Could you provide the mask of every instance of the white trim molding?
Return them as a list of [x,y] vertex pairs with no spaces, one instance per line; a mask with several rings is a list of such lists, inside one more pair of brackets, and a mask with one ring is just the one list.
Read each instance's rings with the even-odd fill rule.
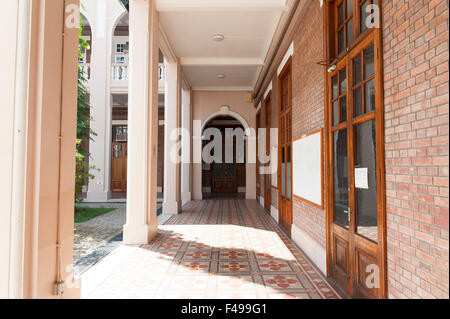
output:
[[243,91],[252,92],[254,88],[253,87],[241,86],[194,86],[192,88],[193,91]]
[[288,60],[294,53],[294,42],[292,42],[289,47],[277,70],[277,75],[281,75],[280,74]]
[[323,274],[327,274],[326,249],[319,244],[303,231],[294,224],[292,224],[291,233],[291,237],[294,242],[298,245],[309,258],[319,269]]
[[271,81],[268,86],[263,96],[264,100],[265,100],[270,92],[271,92],[272,88],[272,81]]

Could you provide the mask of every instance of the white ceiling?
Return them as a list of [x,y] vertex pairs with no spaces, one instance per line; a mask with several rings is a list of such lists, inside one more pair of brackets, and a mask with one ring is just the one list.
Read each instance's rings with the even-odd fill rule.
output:
[[[193,89],[253,90],[258,75],[260,71],[283,11],[287,9],[285,0],[157,0],[157,7],[160,14],[160,23],[176,56],[180,57],[184,74]],[[212,38],[215,33],[223,34],[226,38],[220,42],[216,42]],[[217,78],[217,74],[226,74],[224,79]]]

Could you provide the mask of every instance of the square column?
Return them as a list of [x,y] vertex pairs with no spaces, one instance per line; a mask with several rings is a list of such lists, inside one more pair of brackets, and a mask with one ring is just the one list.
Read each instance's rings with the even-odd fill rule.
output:
[[192,197],[191,192],[191,141],[190,137],[192,133],[191,126],[192,119],[191,118],[191,91],[183,89],[182,93],[182,156],[181,189],[181,195],[182,205],[190,201]]
[[130,0],[130,72],[129,95],[129,116],[128,165],[127,222],[124,226],[124,244],[146,244],[156,235],[158,222],[156,211],[157,187],[157,159],[158,127],[158,70],[159,48],[159,21],[154,0]]
[[96,2],[88,2],[88,10],[95,19],[93,20],[92,37],[91,76],[89,81],[90,103],[92,107],[90,115],[92,115],[91,128],[97,135],[93,136],[89,144],[89,150],[90,154],[89,165],[96,167],[89,172],[95,177],[89,180],[87,196],[86,200],[89,202],[106,202],[110,196],[109,186],[110,156],[110,150],[111,130],[110,125],[111,121],[110,100],[110,90],[109,71],[111,67],[110,48],[112,44],[112,29],[107,17],[112,10],[111,3],[104,0]]
[[181,66],[179,60],[172,62],[165,61],[167,82],[166,83],[165,128],[164,155],[164,191],[163,214],[178,214],[181,210],[181,191],[180,187],[181,175],[181,168],[179,155],[181,155],[180,151],[181,141],[180,137],[181,119]]

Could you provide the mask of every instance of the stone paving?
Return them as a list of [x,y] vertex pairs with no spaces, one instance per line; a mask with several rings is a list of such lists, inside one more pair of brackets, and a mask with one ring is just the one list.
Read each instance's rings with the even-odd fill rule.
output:
[[[122,243],[122,236],[123,226],[126,221],[126,203],[83,203],[79,206],[90,207],[95,207],[116,208],[116,210],[96,217],[86,222],[80,223],[75,223],[74,230],[74,270],[75,274],[80,274],[103,258]],[[161,204],[159,202],[157,207],[160,208]]]

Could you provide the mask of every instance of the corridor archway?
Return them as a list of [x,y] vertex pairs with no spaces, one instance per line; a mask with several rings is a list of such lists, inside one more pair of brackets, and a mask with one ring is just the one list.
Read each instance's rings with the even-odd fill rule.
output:
[[[201,148],[196,151],[203,153],[206,146],[205,154],[210,154],[213,158],[207,161],[202,157],[201,169],[196,174],[201,174],[200,183],[200,187],[203,198],[234,195],[238,197],[252,198],[252,195],[255,191],[256,186],[254,178],[249,178],[254,169],[254,165],[249,157],[249,141],[256,139],[255,130],[250,127],[246,119],[239,114],[230,110],[228,107],[222,107],[218,111],[211,114],[202,122],[201,131],[202,141]],[[210,135],[215,131],[220,133],[222,139],[220,145],[222,151],[221,154],[214,154],[214,150],[210,149],[213,137]],[[219,155],[223,161],[217,161]]]

